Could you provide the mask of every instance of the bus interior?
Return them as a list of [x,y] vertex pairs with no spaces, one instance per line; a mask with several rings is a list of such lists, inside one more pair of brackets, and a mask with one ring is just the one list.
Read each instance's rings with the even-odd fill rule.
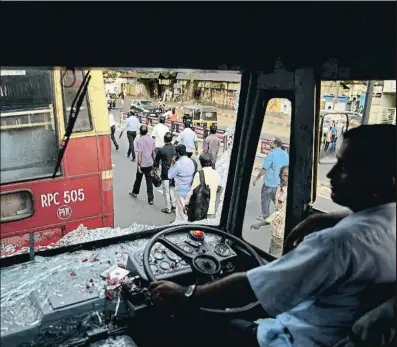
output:
[[[321,152],[323,129],[331,123],[326,118],[330,113],[320,112],[320,90],[322,81],[356,80],[396,80],[395,26],[395,8],[379,3],[349,8],[332,14],[336,23],[348,23],[354,16],[355,26],[343,25],[342,29],[324,25],[322,8],[317,5],[296,17],[297,7],[278,18],[262,18],[252,8],[245,14],[250,20],[240,27],[233,41],[227,34],[223,43],[206,42],[208,54],[197,54],[197,45],[191,46],[185,34],[178,38],[178,54],[170,54],[169,43],[143,34],[136,38],[140,48],[131,54],[121,54],[108,46],[118,40],[113,30],[99,30],[94,18],[85,17],[86,39],[78,40],[81,28],[74,26],[57,26],[57,12],[74,19],[74,6],[39,11],[35,20],[24,10],[18,14],[34,36],[45,38],[43,25],[56,27],[59,42],[67,42],[74,37],[72,54],[43,45],[38,55],[26,55],[32,44],[20,45],[16,33],[9,32],[3,41],[2,66],[16,69],[20,66],[80,67],[93,69],[148,68],[165,68],[181,71],[192,69],[220,72],[227,70],[241,72],[241,79],[236,124],[228,129],[228,140],[231,145],[225,158],[226,181],[216,222],[176,224],[160,227],[140,225],[133,230],[107,229],[98,232],[96,237],[83,237],[84,230],[78,230],[67,242],[1,258],[1,344],[8,347],[29,346],[168,346],[163,343],[164,336],[174,335],[174,346],[196,346],[197,335],[206,335],[199,324],[189,327],[183,324],[184,317],[202,317],[219,322],[225,319],[238,318],[255,321],[265,318],[261,306],[256,301],[237,307],[219,307],[219,303],[212,301],[208,307],[188,308],[155,304],[148,295],[148,283],[166,278],[184,285],[207,283],[232,273],[242,271],[277,260],[261,243],[259,235],[243,237],[252,221],[242,218],[251,204],[248,198],[255,172],[255,163],[263,125],[269,112],[268,106],[272,99],[287,100],[289,116],[288,139],[289,167],[287,209],[285,227],[285,238],[297,224],[313,213],[327,213],[316,205],[318,165],[324,158]],[[378,347],[395,345],[395,312],[383,325],[383,329],[372,331],[371,337],[352,334],[333,345],[341,347]],[[199,18],[204,14],[209,21],[220,21],[218,9],[212,14],[198,8],[191,16]],[[116,28],[121,40],[131,28],[123,19]],[[376,27],[382,27],[383,36],[376,41],[367,38]],[[6,26],[17,9],[4,7]],[[154,260],[161,269],[163,262],[173,263],[172,267],[160,272],[153,268]],[[199,25],[196,35],[211,35],[210,29]],[[208,337],[206,345],[219,347],[222,342]],[[234,6],[231,14],[236,20],[244,16]],[[394,338],[383,339],[384,330],[394,330]],[[274,31],[282,17],[285,33]],[[353,112],[341,115],[351,120],[360,117]],[[135,17],[135,27],[145,23],[143,18]],[[264,38],[264,32],[271,32],[272,44]],[[283,255],[291,251],[293,246],[284,246]],[[89,9],[83,6],[79,13],[88,13]],[[262,11],[271,9],[270,4],[263,5]],[[127,7],[148,8],[130,3]],[[327,38],[322,46],[317,43],[323,37]],[[157,53],[149,55],[155,46]],[[359,35],[354,27],[360,27]]]

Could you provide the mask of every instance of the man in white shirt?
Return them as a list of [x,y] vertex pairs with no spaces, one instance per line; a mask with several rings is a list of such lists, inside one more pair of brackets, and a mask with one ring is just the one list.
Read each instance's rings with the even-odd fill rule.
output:
[[179,144],[177,143],[183,144],[186,148],[186,153],[189,159],[190,158],[191,158],[194,151],[196,156],[198,155],[198,139],[196,134],[191,128],[191,122],[187,120],[184,124],[184,129],[179,135],[175,144]]
[[110,112],[110,108],[108,108],[109,115],[109,119],[111,132],[111,137],[112,141],[116,148],[117,151],[119,148],[119,146],[117,142],[115,137],[116,123],[114,117],[114,115]]
[[[297,247],[278,259],[248,271],[238,272],[208,284],[184,287],[169,281],[152,282],[149,287],[151,298],[155,301],[160,300],[165,304],[167,300],[180,298],[186,307],[189,301],[197,307],[241,307],[249,303],[258,301],[263,309],[265,318],[259,322],[235,325],[232,320],[233,329],[221,330],[219,324],[206,320],[198,321],[198,315],[194,315],[195,324],[183,317],[186,327],[178,325],[179,329],[189,336],[194,331],[188,331],[189,325],[193,330],[199,325],[206,333],[203,339],[211,338],[211,343],[216,346],[279,347],[331,347],[350,334],[354,323],[365,314],[395,296],[396,276],[396,126],[388,124],[364,125],[347,131],[337,155],[337,162],[328,174],[332,189],[331,198],[336,203],[349,208],[353,212],[324,229],[308,234]],[[388,151],[387,157],[373,165],[368,165],[368,158],[374,158],[380,150],[373,143],[381,143]],[[330,218],[327,214],[316,217],[320,220]],[[204,345],[203,341],[197,341],[197,345]]]
[[166,133],[170,131],[168,127],[165,124],[165,117],[160,115],[159,119],[159,123],[156,125],[154,127],[151,135],[154,140],[155,138],[155,142],[156,154],[158,150],[158,149],[164,147],[165,143],[164,142],[164,137]]
[[[212,217],[215,213],[217,193],[220,187],[221,182],[219,174],[213,168],[213,163],[210,154],[205,152],[200,155],[199,159],[202,170],[204,174],[205,183],[209,186],[210,190],[210,199],[208,211],[207,213],[208,217]],[[187,206],[193,193],[194,189],[200,185],[200,181],[199,172],[197,172],[194,177],[192,185],[188,194],[185,199],[185,205]]]
[[134,141],[137,135],[137,133],[140,127],[140,123],[138,118],[136,117],[134,113],[130,113],[128,117],[125,121],[121,130],[120,137],[119,135],[120,139],[122,135],[125,130],[127,131],[127,136],[129,143],[129,148],[127,154],[128,158],[131,154],[132,156],[132,161],[135,162],[136,158],[134,146]]

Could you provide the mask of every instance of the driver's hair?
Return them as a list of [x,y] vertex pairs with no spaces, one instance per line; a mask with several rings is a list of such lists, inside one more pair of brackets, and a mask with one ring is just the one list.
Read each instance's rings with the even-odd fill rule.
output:
[[[392,124],[373,124],[369,125],[363,125],[349,130],[344,133],[343,139],[354,152],[352,156],[352,162],[350,166],[358,173],[357,177],[367,189],[372,189],[374,193],[386,194],[395,201],[396,197],[396,168],[397,164],[396,139],[396,126]],[[379,154],[379,150],[383,150],[385,154],[381,160],[377,160]],[[369,165],[369,160],[376,160],[377,165]]]

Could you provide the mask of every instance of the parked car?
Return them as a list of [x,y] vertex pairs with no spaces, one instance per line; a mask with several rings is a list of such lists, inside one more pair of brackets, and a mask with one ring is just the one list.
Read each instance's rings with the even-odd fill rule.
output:
[[145,116],[149,116],[156,117],[160,116],[163,112],[160,107],[149,100],[133,100],[130,107],[131,110]]

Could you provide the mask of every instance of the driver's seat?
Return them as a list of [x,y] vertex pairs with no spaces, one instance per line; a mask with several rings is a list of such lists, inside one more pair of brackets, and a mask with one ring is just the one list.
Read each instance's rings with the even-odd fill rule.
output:
[[392,298],[364,315],[354,324],[350,335],[337,343],[334,347],[396,347],[396,297]]

